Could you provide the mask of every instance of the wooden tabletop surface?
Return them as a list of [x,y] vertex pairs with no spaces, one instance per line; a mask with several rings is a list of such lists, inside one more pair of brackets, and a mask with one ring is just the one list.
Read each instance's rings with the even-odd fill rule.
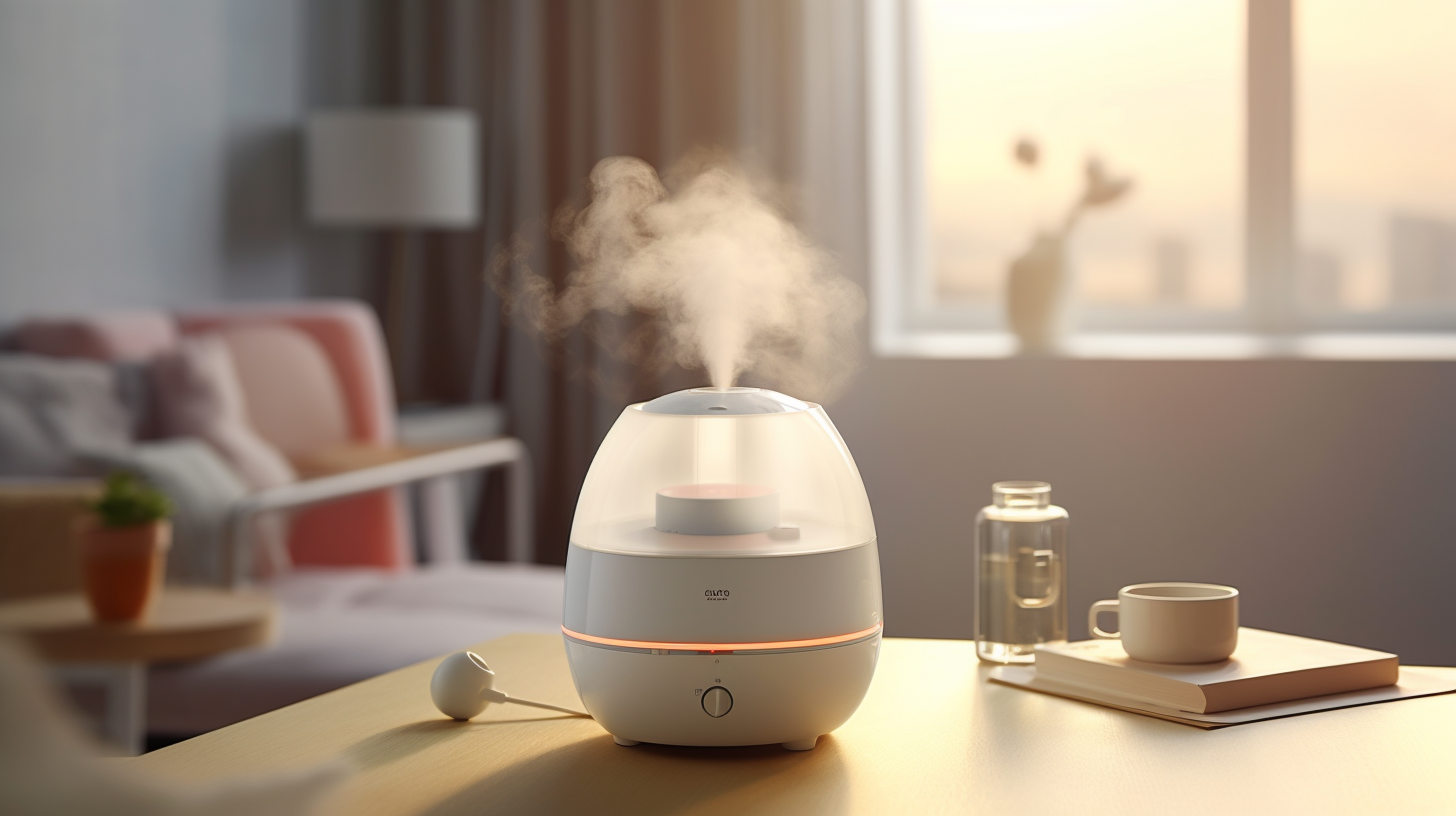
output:
[[[1456,695],[1407,700],[1208,731],[987,682],[968,641],[886,639],[873,686],[856,716],[808,753],[790,753],[777,746],[742,748],[619,747],[596,723],[518,707],[493,706],[472,723],[449,722],[434,710],[427,691],[435,661],[414,665],[126,762],[172,780],[199,780],[300,767],[341,757],[359,769],[333,803],[341,813],[374,814],[843,814],[1069,814],[1456,813]],[[513,635],[473,647],[489,660],[504,691],[562,705],[578,705],[559,636]]]
[[51,595],[0,603],[0,633],[14,634],[29,644],[41,658],[55,662],[152,662],[196,659],[266,643],[272,633],[276,602],[264,594],[197,587],[166,587],[147,620],[135,623],[96,623],[83,596],[78,593]]

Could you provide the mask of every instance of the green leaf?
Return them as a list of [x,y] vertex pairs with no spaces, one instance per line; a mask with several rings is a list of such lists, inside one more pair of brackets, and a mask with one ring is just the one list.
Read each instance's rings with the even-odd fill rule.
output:
[[172,502],[164,493],[150,485],[137,475],[129,472],[119,471],[107,476],[105,490],[99,499],[89,504],[89,508],[98,518],[103,527],[120,528],[148,524],[170,517],[174,510]]

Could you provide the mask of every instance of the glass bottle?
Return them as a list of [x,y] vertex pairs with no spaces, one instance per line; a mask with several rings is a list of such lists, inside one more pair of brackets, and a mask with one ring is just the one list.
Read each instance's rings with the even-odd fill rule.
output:
[[1068,512],[1050,503],[1050,484],[1038,481],[1005,481],[992,484],[993,504],[982,509],[976,519],[977,589],[974,630],[979,659],[999,663],[1033,663],[1035,645],[1067,641],[1066,573]]

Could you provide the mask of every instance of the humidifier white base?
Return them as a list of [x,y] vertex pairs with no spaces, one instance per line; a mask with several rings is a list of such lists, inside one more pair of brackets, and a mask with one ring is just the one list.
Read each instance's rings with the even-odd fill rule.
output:
[[[572,675],[586,709],[621,745],[643,742],[689,746],[736,746],[780,743],[793,750],[811,749],[818,737],[839,727],[854,713],[872,683],[882,628],[877,545],[872,541],[859,547],[795,555],[725,558],[660,557],[599,552],[572,545],[568,548],[564,633]],[[795,543],[812,546],[812,534]],[[727,536],[714,546],[730,546]]]
[[869,686],[877,660],[880,638],[877,632],[857,642],[835,646],[795,650],[714,654],[650,653],[585,644],[566,637],[567,653],[581,698],[596,720],[623,746],[642,742],[688,746],[740,746],[778,743],[791,750],[811,750],[820,736],[834,731],[854,714]]

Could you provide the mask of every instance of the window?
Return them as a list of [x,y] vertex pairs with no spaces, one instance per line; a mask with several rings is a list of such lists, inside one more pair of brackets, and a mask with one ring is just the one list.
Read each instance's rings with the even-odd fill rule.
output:
[[1341,356],[1456,356],[1456,149],[1456,48],[1456,5],[1444,0],[1323,0],[1295,5],[1288,0],[1037,0],[885,0],[870,3],[870,132],[876,347],[884,354],[996,356],[1014,351],[1003,309],[1008,266],[1043,231],[1055,228],[1080,190],[1084,163],[1091,157],[1134,182],[1130,195],[1079,220],[1068,250],[1075,327],[1069,353],[1096,356],[1245,356],[1275,353]]
[[1328,321],[1331,317],[1350,325],[1403,325],[1453,328],[1456,308],[1456,45],[1456,4],[1445,0],[1320,0],[1299,5],[1296,52],[1299,60],[1297,161],[1300,298],[1304,309]]

